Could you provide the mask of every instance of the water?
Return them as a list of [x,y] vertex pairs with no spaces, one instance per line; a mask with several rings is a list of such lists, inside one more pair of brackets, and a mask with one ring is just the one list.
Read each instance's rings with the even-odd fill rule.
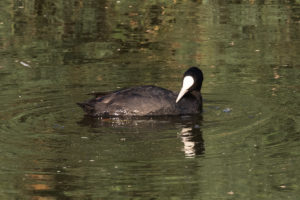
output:
[[[300,1],[148,1],[144,2],[126,1],[12,1],[2,0],[0,4],[0,129],[0,199],[298,199],[300,195],[299,145],[300,137],[299,105]],[[115,119],[101,120],[85,118],[81,109],[74,104],[90,98],[86,94],[96,91],[110,91],[129,86],[151,84],[178,91],[181,85],[182,73],[191,65],[201,66],[205,77],[203,86],[204,110],[202,116],[172,118],[128,120]]]

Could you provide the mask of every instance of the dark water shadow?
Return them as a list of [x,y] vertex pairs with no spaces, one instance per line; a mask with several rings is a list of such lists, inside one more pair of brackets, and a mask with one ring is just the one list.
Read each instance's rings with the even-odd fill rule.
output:
[[184,116],[166,116],[146,117],[142,117],[134,118],[136,117],[127,118],[129,117],[124,118],[116,117],[103,119],[86,116],[80,121],[77,123],[81,126],[88,126],[94,128],[111,128],[117,131],[124,128],[129,129],[134,129],[135,133],[137,131],[141,134],[151,131],[152,132],[160,133],[171,130],[173,131],[175,130],[174,134],[178,134],[183,144],[183,150],[186,157],[193,157],[204,154],[205,149],[203,136],[202,135],[202,123],[203,119],[202,115],[188,115]]

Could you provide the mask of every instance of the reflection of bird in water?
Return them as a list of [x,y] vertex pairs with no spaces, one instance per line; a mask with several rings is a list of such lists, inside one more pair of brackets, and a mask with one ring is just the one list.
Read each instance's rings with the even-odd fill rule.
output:
[[[127,134],[130,134],[132,129],[132,133],[138,133],[140,134],[152,132],[157,134],[162,134],[166,131],[171,130],[181,129],[179,135],[183,144],[183,150],[186,157],[194,157],[203,154],[205,149],[204,146],[204,141],[202,135],[201,127],[202,115],[194,115],[190,116],[186,115],[187,116],[165,116],[149,117],[137,118],[139,119],[117,118],[119,117],[104,119],[99,119],[88,116],[86,116],[78,123],[82,126],[89,126],[95,128],[101,128],[105,127],[106,132],[110,132],[113,133],[117,130],[124,130],[124,127],[127,131]],[[111,128],[111,132],[110,130],[106,128]]]
[[205,149],[204,146],[204,142],[200,128],[200,126],[198,125],[196,125],[193,127],[182,128],[181,132],[180,133],[181,139],[184,145],[183,150],[185,154],[185,156],[191,158],[197,156],[195,155],[200,155],[204,153]]
[[119,90],[111,93],[99,95],[87,102],[77,104],[89,115],[95,117],[131,116],[150,116],[173,115],[198,114],[202,109],[202,101],[201,90],[203,78],[203,75],[201,70],[195,67],[190,67],[184,74],[182,87],[178,95],[166,89],[154,86],[142,86]]

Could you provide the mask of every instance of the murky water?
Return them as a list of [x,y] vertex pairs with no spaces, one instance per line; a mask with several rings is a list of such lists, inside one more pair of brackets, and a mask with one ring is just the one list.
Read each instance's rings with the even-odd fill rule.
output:
[[[299,87],[300,49],[300,1],[258,1],[254,0],[216,1],[92,1],[57,1],[1,0],[0,5],[0,153],[0,199],[299,199],[300,193],[300,114]],[[136,85],[153,84],[176,91],[180,90],[182,73],[191,65],[200,66],[205,76],[203,87],[204,111],[201,116],[172,118],[129,120],[101,120],[85,118],[81,109],[74,104],[89,98],[86,94],[96,91],[108,91]]]

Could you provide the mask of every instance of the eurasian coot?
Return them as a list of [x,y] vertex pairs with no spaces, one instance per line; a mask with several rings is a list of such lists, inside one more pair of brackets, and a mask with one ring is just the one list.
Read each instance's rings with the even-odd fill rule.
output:
[[182,87],[178,95],[177,94],[169,90],[159,87],[150,85],[134,87],[120,90],[98,97],[96,97],[86,102],[77,104],[89,115],[95,117],[105,117],[128,116],[151,116],[174,115],[196,114],[202,111],[202,103],[201,88],[203,80],[203,73],[198,67],[191,67],[184,73]]

